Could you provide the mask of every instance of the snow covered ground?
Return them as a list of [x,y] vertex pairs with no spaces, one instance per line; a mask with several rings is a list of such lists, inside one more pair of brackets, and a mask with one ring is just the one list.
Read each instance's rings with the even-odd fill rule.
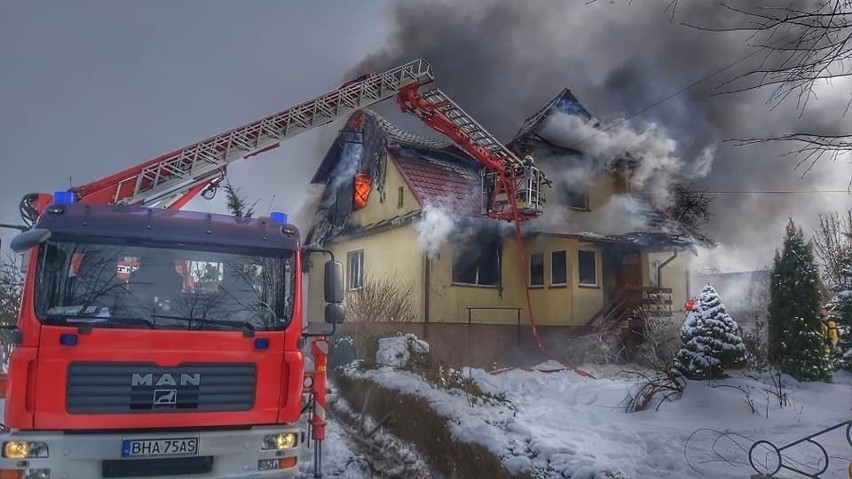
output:
[[[364,456],[353,451],[350,445],[351,441],[341,426],[335,420],[329,420],[326,430],[326,439],[322,445],[323,467],[323,477],[336,477],[358,479],[366,479],[371,477],[369,464]],[[300,474],[304,477],[314,477],[313,457],[314,449],[303,448],[300,467]]]
[[[499,457],[511,473],[531,472],[534,477],[547,478],[647,478],[748,478],[753,472],[748,463],[748,450],[754,441],[765,439],[781,446],[852,417],[852,374],[838,372],[833,383],[801,383],[783,376],[784,388],[790,403],[782,408],[767,390],[772,388],[769,377],[751,378],[740,375],[723,381],[691,381],[680,400],[662,405],[657,413],[652,410],[628,414],[623,411],[627,392],[636,385],[636,379],[599,368],[591,372],[599,379],[586,378],[567,370],[549,373],[517,370],[494,374],[478,369],[465,370],[485,392],[505,395],[509,403],[471,405],[468,397],[461,391],[436,389],[415,374],[388,367],[364,370],[350,365],[346,374],[373,380],[389,388],[426,397],[435,410],[447,418],[454,435],[462,440],[482,444]],[[847,477],[846,469],[852,458],[852,448],[846,442],[844,428],[818,439],[832,457],[831,469],[821,477]],[[817,451],[813,446],[790,451],[790,459],[811,465]],[[778,477],[801,477],[782,470]],[[554,368],[552,364],[543,364],[538,369]]]

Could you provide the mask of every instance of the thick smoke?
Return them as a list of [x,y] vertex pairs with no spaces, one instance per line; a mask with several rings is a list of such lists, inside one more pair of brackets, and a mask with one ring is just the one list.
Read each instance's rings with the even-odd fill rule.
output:
[[[670,0],[591,2],[488,0],[455,3],[447,0],[404,0],[393,4],[393,32],[382,50],[365,59],[348,76],[354,77],[366,71],[378,71],[421,56],[432,64],[438,85],[502,141],[511,140],[523,120],[567,86],[604,126],[642,110],[703,77],[754,52],[746,32],[712,33],[682,25],[687,22],[718,27],[742,24],[744,19],[714,1],[680,1],[674,19],[666,9]],[[629,120],[630,127],[583,142],[602,155],[621,142],[643,145],[645,189],[664,187],[669,177],[697,178],[695,186],[713,191],[845,189],[850,174],[844,161],[824,162],[803,178],[794,168],[796,159],[778,156],[790,146],[773,144],[754,147],[734,147],[723,139],[773,136],[793,131],[835,133],[842,129],[844,101],[828,85],[801,116],[792,102],[775,108],[766,104],[769,90],[753,90],[742,94],[713,96],[723,81],[756,65],[764,55],[755,55]],[[706,232],[729,245],[740,270],[765,263],[779,244],[789,215],[810,230],[817,211],[838,209],[850,200],[847,195],[715,195],[714,220]],[[778,5],[777,0],[735,0],[751,6]],[[399,116],[393,120],[409,129],[418,122]],[[394,110],[386,105],[384,115]]]
[[455,229],[458,218],[446,209],[431,205],[426,205],[422,211],[422,218],[415,226],[418,233],[418,244],[421,250],[425,252],[430,259],[434,259],[440,249],[447,241],[449,237]]
[[689,165],[678,154],[677,142],[663,131],[659,125],[651,123],[632,128],[619,126],[605,131],[596,127],[593,120],[585,120],[575,115],[557,113],[548,118],[541,130],[542,135],[553,141],[582,152],[582,160],[558,169],[554,172],[559,180],[566,181],[579,188],[591,181],[596,172],[612,168],[614,160],[622,159],[627,155],[639,163],[632,175],[633,186],[640,190],[654,193],[651,197],[661,206],[668,206],[672,199],[666,194],[674,182],[697,179],[704,176],[710,171],[715,150],[714,146],[708,144]]

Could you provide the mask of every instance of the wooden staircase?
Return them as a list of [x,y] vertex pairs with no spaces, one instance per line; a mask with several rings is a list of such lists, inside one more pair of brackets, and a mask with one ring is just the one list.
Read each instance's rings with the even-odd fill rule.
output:
[[622,290],[611,303],[603,308],[588,321],[584,328],[586,334],[599,334],[608,333],[623,335],[633,328],[636,319],[649,316],[671,318],[673,314],[672,305],[672,290],[668,288],[634,287],[629,287]]

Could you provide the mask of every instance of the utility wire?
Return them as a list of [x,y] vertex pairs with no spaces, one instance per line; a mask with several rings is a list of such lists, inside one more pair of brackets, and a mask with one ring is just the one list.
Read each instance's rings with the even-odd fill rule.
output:
[[[811,194],[834,193],[852,194],[852,190],[753,190],[731,191],[706,191],[696,190],[695,194],[720,194],[718,195],[730,194],[734,195],[741,194]],[[659,191],[640,191],[636,193],[647,194],[656,194],[667,195],[671,192]]]
[[[716,68],[716,69],[669,95],[645,107],[638,110],[615,122],[580,140],[577,144],[581,144],[590,139],[598,135],[608,131],[626,122],[631,119],[644,113],[682,94],[703,82],[756,55],[766,49],[771,45],[765,45],[740,58],[732,62]],[[793,35],[796,31],[792,31],[778,39],[775,43],[779,43],[783,40]]]

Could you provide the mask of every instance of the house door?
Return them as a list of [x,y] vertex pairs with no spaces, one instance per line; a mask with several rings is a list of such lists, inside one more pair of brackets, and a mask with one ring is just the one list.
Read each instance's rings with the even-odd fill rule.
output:
[[640,254],[638,250],[627,250],[622,253],[618,289],[622,290],[633,287],[642,287],[642,280]]

